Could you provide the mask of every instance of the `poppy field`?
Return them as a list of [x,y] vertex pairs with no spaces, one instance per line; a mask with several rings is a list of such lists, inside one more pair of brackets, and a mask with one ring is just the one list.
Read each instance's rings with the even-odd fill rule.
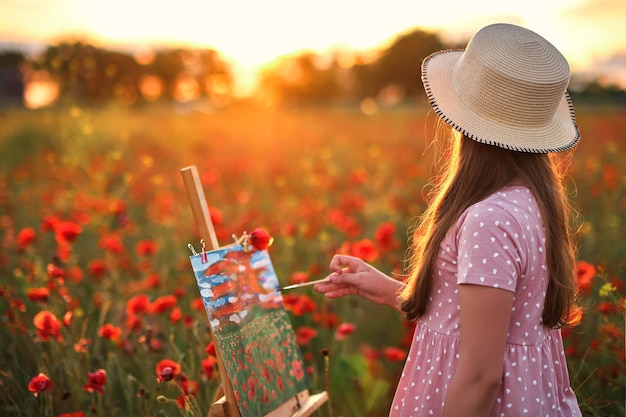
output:
[[[206,416],[219,383],[214,344],[209,335],[207,314],[189,260],[189,244],[198,249],[201,245],[179,170],[193,164],[199,171],[219,243],[226,246],[245,233],[261,227],[273,238],[269,251],[280,286],[326,277],[331,256],[339,252],[361,257],[386,273],[402,275],[411,228],[426,206],[427,184],[434,171],[431,140],[435,116],[421,106],[403,107],[367,115],[351,108],[265,109],[241,106],[215,111],[153,106],[86,108],[75,106],[35,110],[7,109],[0,116],[0,416]],[[572,157],[567,188],[579,214],[577,221],[579,302],[583,315],[579,326],[563,330],[571,381],[585,416],[625,416],[626,377],[625,373],[626,183],[626,109],[581,104],[576,112],[583,139]],[[316,413],[321,416],[372,417],[386,415],[410,344],[413,327],[392,310],[352,297],[329,301],[306,286],[282,295],[301,354],[312,394],[327,390],[331,400]],[[249,385],[245,395],[263,396]]]

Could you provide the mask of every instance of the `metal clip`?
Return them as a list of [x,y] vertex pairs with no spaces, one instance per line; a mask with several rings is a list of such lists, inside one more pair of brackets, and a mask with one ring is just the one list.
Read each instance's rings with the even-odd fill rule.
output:
[[202,261],[203,263],[207,263],[208,261],[208,257],[205,248],[205,243],[204,239],[201,239],[200,243],[201,243],[202,250],[201,255]]

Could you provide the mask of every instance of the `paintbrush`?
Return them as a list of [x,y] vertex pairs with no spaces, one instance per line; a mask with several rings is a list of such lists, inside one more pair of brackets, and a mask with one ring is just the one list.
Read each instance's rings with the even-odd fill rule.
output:
[[[290,285],[283,287],[278,288],[277,291],[281,291],[299,288],[302,287],[314,285],[320,283],[326,283],[331,282],[330,280],[330,276],[325,278],[317,280],[306,282],[303,283]],[[368,270],[362,270],[358,272],[355,273],[358,274],[365,274],[371,272]]]
[[330,282],[329,278],[327,276],[326,278],[297,284],[290,285],[283,287],[281,287],[276,290],[281,291],[282,291],[294,289],[302,287],[314,285],[320,283],[325,283]]

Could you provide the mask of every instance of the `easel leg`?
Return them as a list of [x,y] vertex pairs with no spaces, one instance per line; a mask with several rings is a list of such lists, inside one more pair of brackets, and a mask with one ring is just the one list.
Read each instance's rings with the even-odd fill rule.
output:
[[207,417],[227,417],[224,409],[224,402],[219,400],[224,399],[224,389],[221,383],[217,388],[214,394],[211,407],[210,406],[209,412]]

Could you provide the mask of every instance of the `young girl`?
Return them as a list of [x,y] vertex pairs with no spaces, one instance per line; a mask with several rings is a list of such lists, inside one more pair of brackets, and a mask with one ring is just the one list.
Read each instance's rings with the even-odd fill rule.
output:
[[571,316],[576,287],[574,250],[569,232],[569,208],[562,181],[563,172],[553,154],[573,148],[580,139],[567,89],[570,75],[568,64],[556,48],[534,32],[512,25],[495,23],[478,31],[464,50],[443,50],[424,59],[421,76],[431,105],[442,120],[453,128],[449,161],[433,185],[433,197],[414,234],[410,274],[404,282],[393,279],[357,258],[337,254],[331,261],[330,283],[316,285],[315,289],[331,298],[352,294],[395,308],[417,323],[412,345],[390,411],[390,416],[505,417],[527,416],[538,417],[581,416],[578,404],[570,385],[560,330]]

